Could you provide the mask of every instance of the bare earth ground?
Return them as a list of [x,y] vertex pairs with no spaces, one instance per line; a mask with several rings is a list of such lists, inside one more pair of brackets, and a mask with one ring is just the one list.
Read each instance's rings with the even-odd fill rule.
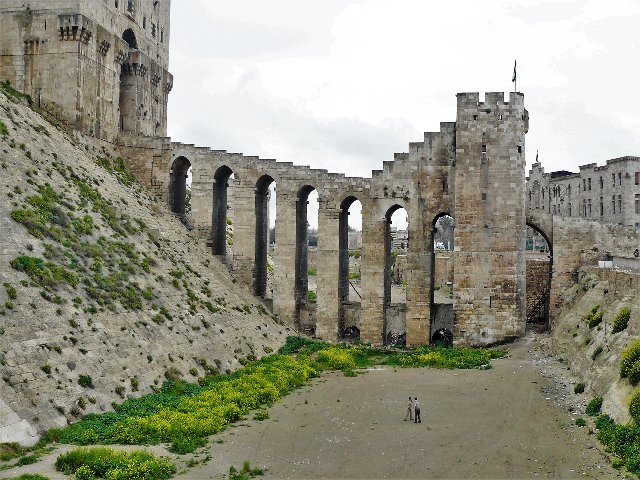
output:
[[[549,337],[528,337],[510,346],[511,356],[495,361],[491,370],[376,369],[353,378],[346,378],[339,373],[325,374],[308,386],[293,393],[269,409],[270,419],[261,422],[249,419],[212,438],[210,444],[195,459],[202,460],[207,452],[212,460],[187,470],[177,478],[194,479],[222,478],[232,464],[239,468],[245,460],[266,469],[265,478],[307,479],[316,478],[568,478],[625,478],[612,468],[595,436],[574,425],[576,415],[568,411],[569,404],[580,410],[589,399],[573,394],[564,365],[543,355],[542,351],[548,347]],[[422,406],[422,423],[403,422],[408,395],[418,396]],[[2,472],[2,477],[33,470],[59,479],[50,468],[59,451],[38,463],[15,471]],[[181,463],[192,457],[169,455]]]

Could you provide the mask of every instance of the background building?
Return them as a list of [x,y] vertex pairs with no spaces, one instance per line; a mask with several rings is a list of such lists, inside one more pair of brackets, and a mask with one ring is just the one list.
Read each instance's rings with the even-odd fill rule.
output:
[[527,208],[540,209],[550,214],[568,217],[578,217],[640,228],[640,157],[627,156],[608,160],[604,166],[598,166],[594,163],[579,167],[579,173],[560,171],[546,173],[540,163],[534,163],[527,179],[526,187],[527,195]]

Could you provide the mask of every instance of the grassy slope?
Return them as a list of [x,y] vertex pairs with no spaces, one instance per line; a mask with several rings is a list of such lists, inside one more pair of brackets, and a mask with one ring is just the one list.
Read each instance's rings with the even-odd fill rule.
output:
[[289,330],[268,315],[247,289],[239,286],[226,269],[154,199],[119,167],[114,153],[86,139],[66,135],[22,103],[0,92],[0,268],[0,305],[0,399],[19,415],[40,429],[61,426],[85,412],[108,410],[112,401],[149,391],[169,377],[194,379],[212,371],[235,370],[243,358],[262,355],[281,346]]

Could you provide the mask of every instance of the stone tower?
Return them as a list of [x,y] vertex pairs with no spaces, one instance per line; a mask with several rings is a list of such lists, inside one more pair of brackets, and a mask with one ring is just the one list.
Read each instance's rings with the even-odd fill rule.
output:
[[485,93],[485,102],[480,102],[478,93],[462,93],[457,95],[456,161],[455,184],[455,232],[454,289],[457,298],[454,309],[456,318],[454,337],[474,343],[524,334],[525,325],[522,320],[526,309],[524,248],[526,225],[524,193],[525,183],[525,134],[528,129],[528,114],[524,107],[524,96],[520,93],[511,93],[509,102],[505,102],[504,93]]
[[168,72],[170,13],[170,0],[3,0],[0,4],[0,80],[8,80],[19,90],[31,95],[35,105],[46,110],[64,125],[92,136],[113,142],[120,132],[141,135],[166,136],[168,94],[172,87],[172,75]]

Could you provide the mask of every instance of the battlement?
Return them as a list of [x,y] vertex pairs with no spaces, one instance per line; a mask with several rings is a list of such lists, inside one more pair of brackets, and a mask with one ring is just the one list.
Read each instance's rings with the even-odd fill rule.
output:
[[504,92],[489,92],[485,93],[484,101],[480,102],[480,96],[479,92],[463,92],[456,95],[457,99],[458,115],[464,111],[474,111],[478,113],[491,113],[497,111],[504,114],[509,113],[517,113],[524,114],[524,94],[520,92],[509,92],[509,102],[505,101]]

